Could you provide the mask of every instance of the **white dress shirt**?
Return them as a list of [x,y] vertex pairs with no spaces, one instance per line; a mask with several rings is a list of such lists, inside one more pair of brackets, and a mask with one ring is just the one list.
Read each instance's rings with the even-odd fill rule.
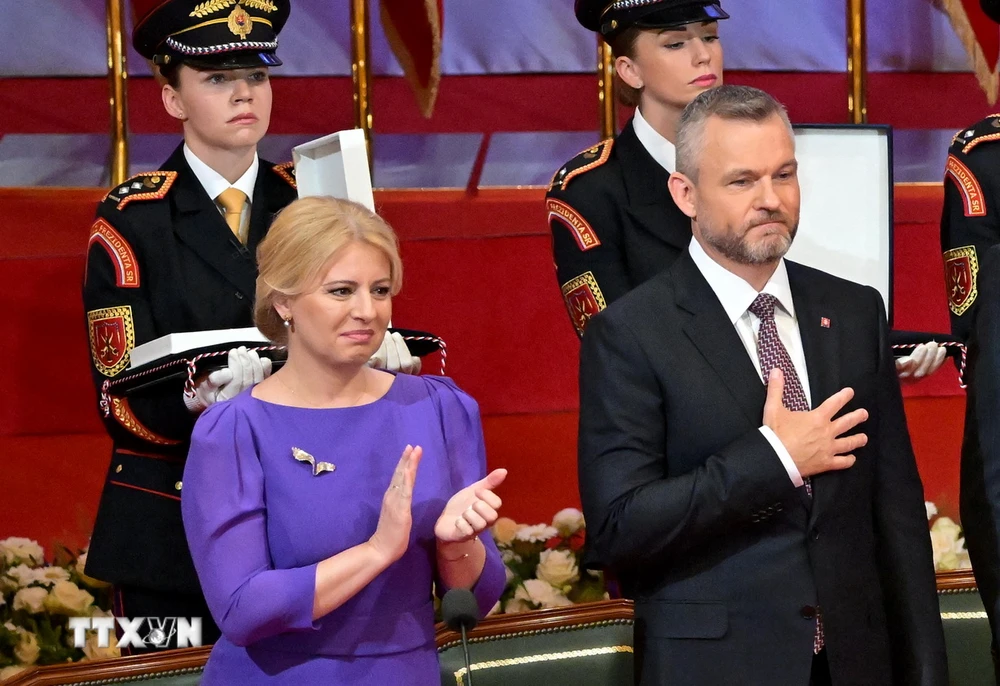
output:
[[673,173],[676,169],[676,149],[674,145],[654,129],[643,117],[640,110],[636,108],[633,118],[633,127],[637,137],[642,145],[655,161],[669,173]]
[[[759,294],[750,284],[713,260],[693,237],[688,248],[690,255],[718,298],[735,328],[762,382],[760,363],[757,351],[760,319],[748,309]],[[775,308],[775,322],[779,337],[787,351],[797,374],[810,407],[814,406],[811,396],[805,358],[786,269],[785,261],[781,259],[775,271],[761,292],[774,296],[779,303]],[[792,458],[775,433],[769,427],[761,426],[760,431],[773,447],[796,488],[803,485],[803,480]]]
[[[228,180],[197,157],[185,143],[183,150],[185,158],[199,182],[213,201],[224,191],[231,187],[236,188],[244,193],[247,198],[241,214],[240,225],[240,237],[245,245],[247,236],[252,199],[259,168],[259,159],[256,152],[252,163],[245,173],[235,183],[230,184]],[[218,208],[221,214],[225,215],[225,210],[216,202]]]

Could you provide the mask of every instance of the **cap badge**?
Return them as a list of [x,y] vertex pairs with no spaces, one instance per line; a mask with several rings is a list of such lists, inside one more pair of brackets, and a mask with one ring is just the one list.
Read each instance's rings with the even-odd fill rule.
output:
[[237,4],[228,17],[228,27],[232,33],[238,36],[244,41],[252,30],[253,24],[251,17],[241,5]]

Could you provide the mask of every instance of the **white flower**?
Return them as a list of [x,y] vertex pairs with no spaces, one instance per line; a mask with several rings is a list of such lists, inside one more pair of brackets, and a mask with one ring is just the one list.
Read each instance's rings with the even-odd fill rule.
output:
[[931,527],[930,532],[934,564],[936,569],[940,571],[957,568],[959,552],[964,550],[964,541],[961,537],[961,527],[948,517],[939,517]]
[[544,542],[559,535],[558,530],[551,526],[543,524],[536,524],[538,525],[523,526],[516,532],[515,537],[516,540],[531,542]]
[[25,665],[32,665],[38,660],[40,653],[40,649],[36,635],[30,631],[22,630],[18,632],[20,635],[20,641],[14,649],[14,657],[21,663]]
[[44,562],[44,550],[36,541],[26,538],[10,537],[0,541],[0,554],[7,563],[11,564],[17,561],[29,564],[39,565]]
[[556,588],[560,588],[579,580],[579,570],[575,555],[571,551],[555,549],[541,552],[538,566],[536,572],[537,577],[547,582]]
[[512,519],[505,517],[501,517],[497,519],[492,528],[492,532],[494,539],[498,546],[509,546],[513,540],[518,529],[518,524]]
[[509,549],[501,549],[501,559],[505,564],[509,564],[513,562],[521,562],[521,557],[514,552],[513,550]]
[[13,601],[13,611],[24,609],[33,614],[44,612],[44,602],[48,594],[44,588],[35,587],[21,588],[15,595]]
[[527,602],[519,598],[509,599],[504,607],[504,612],[507,614],[511,614],[525,612],[532,610],[534,608]]
[[90,607],[94,601],[94,597],[70,581],[57,581],[45,599],[45,607],[50,613],[71,616],[86,616],[90,614]]
[[88,631],[86,641],[83,650],[85,656],[82,660],[97,660],[113,658],[120,656],[120,651],[115,641],[111,640],[108,646],[103,648],[98,645],[98,633],[95,631]]
[[31,584],[35,579],[35,570],[24,564],[20,564],[12,567],[6,571],[6,575],[16,583],[16,588],[22,588]]
[[935,504],[929,501],[925,501],[926,516],[928,521],[938,514],[938,510]]
[[505,565],[505,585],[510,583],[515,577],[514,572],[510,568]]
[[13,677],[28,668],[24,665],[14,665],[9,667],[0,668],[0,682],[2,682]]
[[497,601],[495,604],[487,614],[489,616],[499,613],[502,609],[500,601]]
[[536,607],[549,608],[568,606],[573,604],[562,592],[554,588],[548,582],[538,579],[527,579],[516,589],[513,600],[527,603]]
[[33,574],[33,580],[38,583],[47,588],[59,581],[68,581],[70,578],[70,574],[65,568],[56,566],[46,566],[32,570]]
[[567,508],[557,512],[552,521],[552,526],[557,529],[560,535],[564,537],[568,537],[585,527],[585,523],[583,513],[574,508]]

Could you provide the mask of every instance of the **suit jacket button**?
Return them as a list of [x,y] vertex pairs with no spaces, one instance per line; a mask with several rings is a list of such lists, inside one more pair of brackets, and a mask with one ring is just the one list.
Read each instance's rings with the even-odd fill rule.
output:
[[182,481],[177,481],[174,486],[176,491],[181,491],[182,489]]
[[121,472],[123,468],[121,464],[118,464],[115,469],[115,473],[119,473]]
[[816,608],[810,605],[806,605],[801,608],[800,612],[802,617],[810,620],[816,618]]

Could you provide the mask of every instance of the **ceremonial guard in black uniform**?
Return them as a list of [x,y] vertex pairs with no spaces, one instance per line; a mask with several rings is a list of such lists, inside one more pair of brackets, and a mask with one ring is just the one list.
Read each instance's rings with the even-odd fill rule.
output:
[[[1000,115],[992,115],[955,135],[949,148],[944,177],[944,205],[940,224],[946,286],[953,333],[968,342],[966,414],[961,458],[960,516],[978,588],[990,622],[993,638],[992,647],[997,683],[1000,679],[996,639],[1000,630],[1000,450]],[[993,19],[1000,22],[1000,0],[981,0],[982,9]]]
[[[185,140],[158,171],[140,173],[110,191],[100,205],[91,230],[83,294],[91,347],[93,376],[98,390],[127,370],[133,347],[172,333],[251,326],[257,272],[254,255],[275,214],[297,197],[291,163],[278,165],[256,158],[256,146],[271,116],[267,68],[282,64],[275,54],[277,35],[289,15],[289,0],[263,0],[251,3],[157,0],[136,4],[135,48],[154,63],[166,89],[187,97],[188,112],[169,111],[185,123]],[[130,617],[201,617],[203,643],[214,642],[219,633],[204,602],[186,543],[181,519],[182,471],[196,414],[213,401],[231,396],[268,373],[269,362],[243,350],[229,353],[229,370],[213,381],[200,380],[196,397],[184,397],[182,382],[154,384],[126,394],[106,393],[102,415],[115,444],[87,559],[86,574],[115,584],[115,614]],[[246,160],[230,180],[194,152],[207,149]],[[229,94],[210,96],[224,109],[206,114],[200,96],[217,87]]]
[[995,114],[956,134],[949,149],[944,178],[944,204],[941,223],[941,235],[947,292],[953,332],[964,340],[969,337],[975,321],[980,263],[989,248],[1000,243],[1000,114]]
[[[667,188],[667,179],[673,170],[674,146],[637,111],[617,138],[604,141],[574,157],[555,173],[546,200],[558,280],[573,324],[581,337],[590,317],[673,262],[685,250],[691,239],[690,219],[677,208]],[[697,27],[680,48],[691,53],[692,70],[716,76],[686,89],[672,106],[657,102],[651,106],[662,112],[674,109],[677,121],[684,106],[705,89],[721,82],[721,50],[713,21],[729,18],[717,2],[670,0],[637,3],[602,0],[576,0],[576,18],[589,30],[599,31],[612,46],[616,56],[635,57],[636,34],[642,30]],[[638,106],[641,92],[618,77],[618,94],[626,93],[626,104]]]

